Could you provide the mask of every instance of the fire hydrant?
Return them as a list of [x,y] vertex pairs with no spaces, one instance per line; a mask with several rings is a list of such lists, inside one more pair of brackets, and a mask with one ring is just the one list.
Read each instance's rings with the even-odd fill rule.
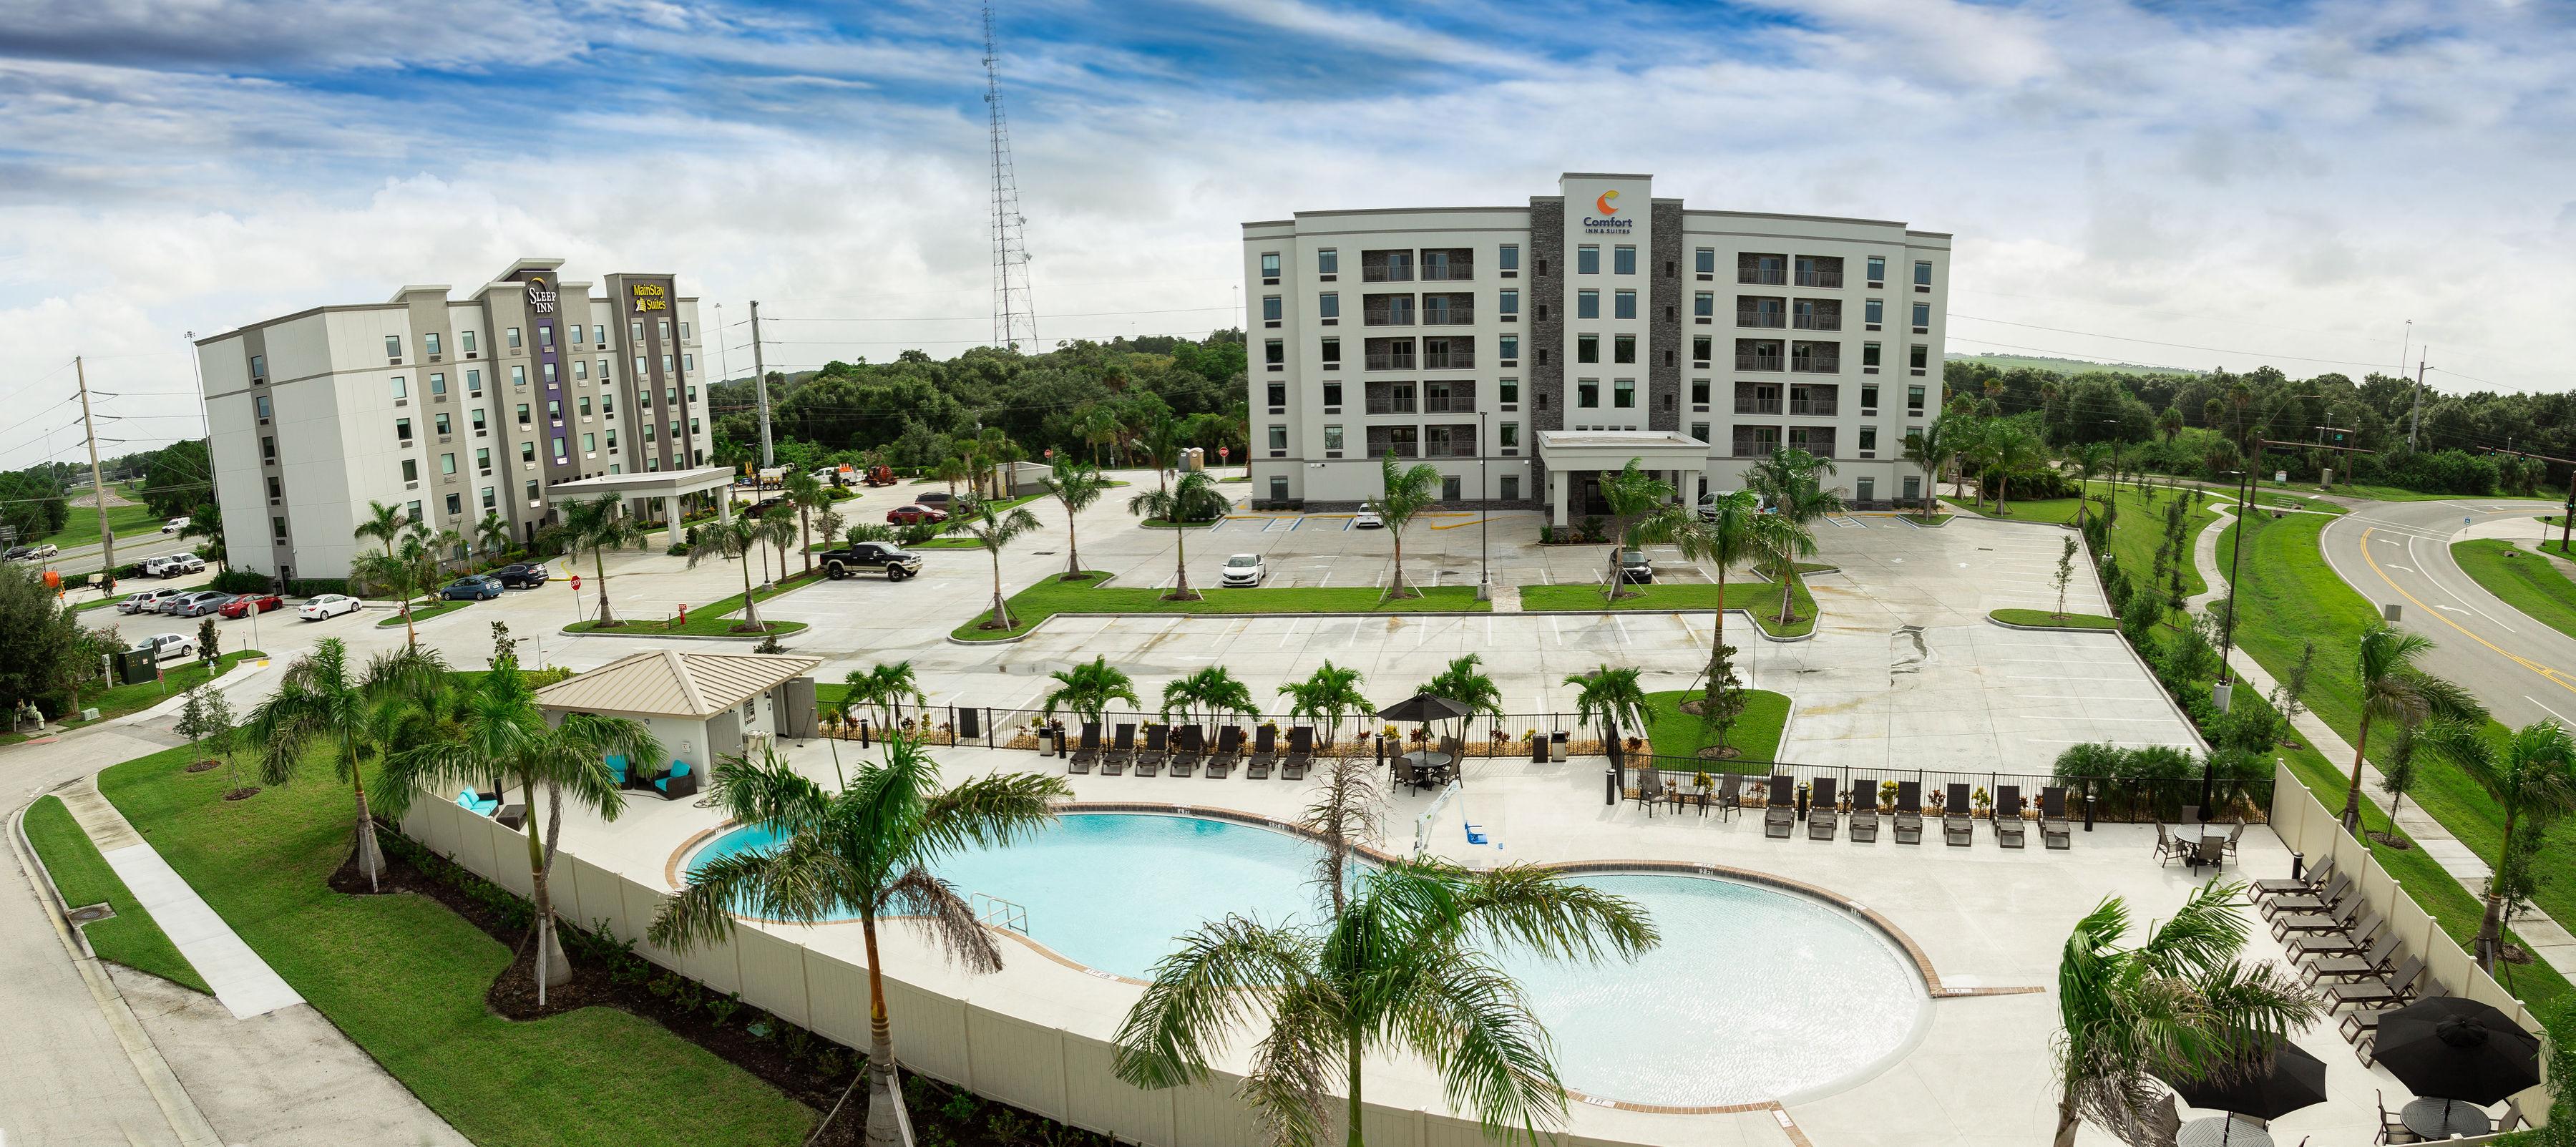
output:
[[687,622],[687,607],[685,603],[680,603],[678,611],[678,621],[680,625],[685,626]]

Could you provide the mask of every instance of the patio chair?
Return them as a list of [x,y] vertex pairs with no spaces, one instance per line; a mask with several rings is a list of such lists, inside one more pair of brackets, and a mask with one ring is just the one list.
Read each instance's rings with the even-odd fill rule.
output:
[[1277,726],[1265,724],[1258,729],[1252,751],[1246,762],[1247,778],[1253,780],[1267,779],[1278,755]]
[[1899,785],[1892,824],[1894,840],[1897,844],[1920,844],[1923,831],[1920,802],[1920,781],[1902,781]]
[[1121,776],[1133,759],[1135,752],[1134,736],[1136,727],[1131,723],[1120,723],[1115,727],[1114,740],[1100,762],[1099,773],[1104,776]]
[[2335,932],[2349,933],[2365,904],[2361,898],[2355,897],[2349,899],[2333,912],[2315,912],[2291,913],[2275,917],[2272,922],[2272,932],[2276,940],[2285,940],[2293,934]]
[[1661,771],[1649,764],[1636,769],[1638,783],[1634,790],[1635,798],[1639,804],[1651,817],[1656,804],[1668,800],[1667,786],[1663,783]]
[[1194,724],[1175,727],[1168,744],[1170,749],[1167,765],[1169,774],[1176,778],[1185,778],[1191,775],[1205,751],[1203,727]]
[[2156,823],[2157,838],[2155,844],[2155,853],[2159,861],[2160,867],[2176,859],[2188,858],[2189,844],[2173,835],[2168,825],[2158,819]]
[[2024,802],[2016,785],[1999,785],[1996,791],[1996,801],[1989,819],[2000,847],[2019,849],[2026,847],[2026,825],[2022,816]]
[[2286,947],[2287,954],[2295,961],[2327,957],[2344,957],[2356,955],[2384,929],[2382,923],[2373,911],[2365,904],[2353,925],[2338,931],[2307,933],[2289,941]]
[[1171,732],[1168,725],[1152,725],[1145,730],[1146,738],[1145,745],[1137,751],[1132,762],[1134,775],[1140,777],[1152,777],[1160,775],[1161,770],[1170,753]]
[[2225,840],[2223,848],[2225,854],[2232,857],[2237,853],[2239,843],[2247,827],[2246,822],[2240,820],[2234,824]]
[[2328,911],[2338,906],[2352,890],[2353,882],[2348,873],[2336,877],[2323,892],[2314,894],[2295,894],[2273,897],[2262,905],[2266,918],[2276,918],[2285,913],[2315,913]]
[[1089,774],[1100,756],[1100,724],[1096,722],[1085,722],[1082,727],[1079,745],[1068,761],[1068,773],[1074,775]]
[[1291,781],[1302,780],[1312,760],[1314,728],[1309,726],[1297,726],[1290,730],[1288,752],[1281,765],[1281,778]]
[[2410,954],[2400,962],[2394,972],[2384,977],[2328,985],[2325,994],[2330,1012],[2349,1006],[2368,1004],[2402,1003],[2414,998],[2416,981],[2423,975],[2423,960]]
[[628,758],[619,754],[609,754],[604,757],[604,763],[608,770],[616,787],[623,789],[630,787],[630,771]]
[[469,787],[461,790],[456,802],[462,808],[478,816],[490,817],[499,808],[500,802],[497,796],[486,797]]
[[2384,975],[2390,968],[2403,947],[2395,935],[2382,934],[2364,954],[2323,957],[2308,965],[2305,972],[2306,981],[2313,986],[2325,980],[2351,980]]
[[1743,790],[1744,775],[1735,773],[1728,773],[1720,784],[1715,799],[1716,806],[1721,812],[1721,816],[1741,812],[1743,807]]
[[1241,731],[1238,727],[1229,725],[1220,731],[1217,747],[1206,761],[1204,775],[1209,779],[1223,779],[1228,775],[1241,754],[1243,746]]
[[1791,777],[1780,775],[1772,777],[1766,788],[1765,838],[1788,839],[1792,834],[1796,824],[1796,812],[1794,806],[1794,782]]
[[2375,1089],[2375,1097],[2379,1118],[2379,1130],[2373,1141],[2375,1145],[2420,1143],[2421,1138],[2405,1125],[2402,1118],[2392,1114],[2385,1105],[2384,1093]]
[[2259,898],[2277,895],[2310,894],[2332,880],[2335,873],[2335,862],[2330,856],[2300,878],[2279,878],[2256,881],[2250,885],[2251,892]]
[[1811,840],[1834,840],[1838,830],[1836,780],[1828,776],[1815,779],[1808,817],[1808,835]]
[[1974,818],[1970,812],[1970,786],[1964,783],[1950,783],[1947,787],[1942,824],[1945,843],[1951,846],[1972,847]]
[[2065,812],[2067,790],[2060,786],[2046,786],[2041,795],[2041,818],[2039,824],[2045,848],[2055,850],[2070,849],[2072,831]]
[[1851,805],[1846,835],[1852,843],[1874,843],[1879,829],[1877,805],[1878,786],[1871,778],[1857,777],[1849,798]]
[[653,788],[660,792],[666,799],[677,800],[696,795],[699,790],[698,779],[695,772],[688,763],[674,759],[669,771],[651,782]]

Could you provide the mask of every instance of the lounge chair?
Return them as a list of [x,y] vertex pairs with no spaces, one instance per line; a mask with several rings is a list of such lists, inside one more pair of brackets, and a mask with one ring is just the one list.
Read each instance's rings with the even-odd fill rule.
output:
[[1133,757],[1133,774],[1139,777],[1157,777],[1170,754],[1171,727],[1166,725],[1151,725],[1146,730],[1146,743]]
[[1118,776],[1123,774],[1135,755],[1134,733],[1136,727],[1131,723],[1120,723],[1115,728],[1114,740],[1100,762],[1099,773],[1104,776]]
[[456,802],[459,806],[476,815],[488,817],[492,816],[501,805],[497,793],[488,796],[468,787],[461,790]]
[[[2375,1058],[2375,1039],[2380,1020],[2403,1005],[2399,1002],[2388,1002],[2372,1006],[2366,1006],[2345,1015],[2339,1026],[2340,1033],[2354,1045],[2364,1067],[2374,1066]],[[2417,998],[2438,998],[2450,994],[2439,982],[2427,981]]]
[[1847,838],[1854,843],[1875,843],[1879,826],[1877,807],[1878,786],[1869,777],[1856,778],[1850,797],[1851,808],[1847,829]]
[[1743,805],[1743,789],[1744,775],[1735,773],[1728,773],[1720,784],[1715,800],[1716,806],[1723,815],[1741,812]]
[[1078,747],[1068,760],[1068,774],[1077,775],[1090,773],[1100,754],[1100,740],[1101,728],[1098,722],[1085,722],[1083,726]]
[[1819,777],[1813,783],[1813,791],[1808,816],[1808,835],[1811,840],[1834,840],[1838,829],[1836,782],[1832,777]]
[[1205,750],[1204,731],[1198,724],[1175,726],[1169,745],[1171,750],[1168,762],[1168,773],[1175,778],[1189,777],[1200,761]]
[[2340,905],[2353,888],[2353,881],[2349,874],[2338,875],[2322,893],[2301,895],[2295,894],[2273,897],[2262,905],[2265,917],[2271,918],[2290,913],[2315,913],[2328,911]]
[[2385,977],[2328,985],[2325,994],[2330,1012],[2346,1006],[2404,1002],[2414,997],[2416,982],[2423,974],[2423,960],[2410,954],[2400,962],[2395,971]]
[[2306,980],[2312,985],[2327,980],[2352,980],[2383,975],[2389,970],[2402,948],[2400,941],[2393,935],[2383,934],[2363,954],[2326,957],[2318,959],[2306,968]]
[[696,773],[688,763],[674,759],[669,771],[651,782],[653,788],[667,799],[677,800],[696,795],[699,789]]
[[2040,828],[2045,848],[2055,850],[2070,849],[2072,831],[2065,812],[2067,790],[2060,786],[2046,786],[2042,791]]
[[1792,778],[1782,775],[1773,777],[1766,787],[1765,834],[1767,838],[1787,839],[1792,835],[1796,824],[1796,814],[1794,806],[1794,782]]
[[1974,818],[1970,811],[1969,785],[1962,783],[1947,784],[1942,822],[1945,844],[1958,847],[1972,847]]
[[1298,726],[1291,729],[1287,754],[1281,765],[1281,778],[1291,781],[1302,780],[1312,760],[1314,728],[1309,726]]
[[1278,755],[1277,726],[1264,724],[1257,731],[1254,746],[1246,761],[1247,778],[1253,780],[1267,779]]
[[1990,821],[2000,847],[2018,849],[2026,847],[2026,825],[2022,816],[2024,803],[2017,785],[1999,785],[1996,791],[1996,802],[1992,810]]
[[2342,957],[2356,955],[2383,930],[2382,922],[2365,904],[2353,924],[2339,931],[2305,933],[2287,942],[2287,954],[2295,961],[2325,957]]
[[2335,871],[2335,861],[2330,857],[2300,878],[2279,878],[2254,881],[2249,889],[2258,898],[2280,895],[2311,894],[2333,879]]
[[1894,840],[1897,844],[1921,844],[1923,830],[1919,781],[1904,781],[1899,784],[1892,824]]
[[1208,779],[1224,779],[1230,772],[1242,752],[1242,736],[1239,728],[1229,725],[1221,730],[1217,746],[1212,755],[1207,758],[1204,773]]
[[2290,935],[2302,933],[2341,932],[2349,934],[2357,918],[2366,905],[2360,897],[2351,897],[2333,912],[2312,912],[2290,913],[2275,917],[2272,922],[2272,932],[2276,940],[2286,940]]

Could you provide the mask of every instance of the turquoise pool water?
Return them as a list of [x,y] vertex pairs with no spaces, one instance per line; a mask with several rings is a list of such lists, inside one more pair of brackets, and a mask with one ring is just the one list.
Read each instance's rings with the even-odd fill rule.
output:
[[[1589,874],[1575,879],[1630,898],[1649,911],[1664,939],[1636,964],[1570,965],[1506,955],[1504,963],[1526,987],[1534,1008],[1558,1043],[1560,1073],[1567,1085],[1596,1097],[1673,1105],[1714,1105],[1792,1098],[1850,1081],[1904,1049],[1923,1017],[1928,998],[1908,959],[1873,928],[1826,904],[1757,885],[1684,874]],[[953,856],[939,870],[961,893],[981,893],[1025,907],[1030,938],[1079,963],[1121,975],[1146,979],[1179,934],[1233,912],[1273,922],[1314,918],[1314,845],[1289,834],[1228,821],[1148,814],[1075,814],[1020,846]],[[718,836],[689,858],[690,871],[716,856],[773,845],[775,838],[760,830],[738,829]]]

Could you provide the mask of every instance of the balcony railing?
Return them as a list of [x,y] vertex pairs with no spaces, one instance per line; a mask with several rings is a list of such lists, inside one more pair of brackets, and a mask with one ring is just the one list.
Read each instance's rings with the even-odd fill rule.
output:
[[1776,354],[1758,354],[1738,353],[1735,357],[1737,370],[1778,371],[1783,369],[1783,358]]
[[1409,264],[1401,267],[1377,266],[1364,266],[1362,270],[1362,282],[1367,283],[1390,282],[1409,282],[1414,281],[1413,269]]
[[1732,444],[1732,457],[1741,458],[1760,458],[1772,456],[1779,451],[1779,443],[1775,439],[1737,439]]
[[1416,368],[1416,357],[1411,354],[1370,353],[1366,357],[1365,370],[1410,370]]
[[1782,328],[1786,325],[1784,315],[1777,311],[1739,309],[1737,313],[1738,325],[1748,327],[1771,328]]
[[1425,352],[1422,358],[1423,366],[1427,369],[1473,369],[1475,364],[1473,351],[1450,351],[1448,352]]
[[1801,270],[1797,275],[1796,286],[1813,288],[1838,289],[1843,285],[1843,273],[1839,270]]
[[1456,282],[1471,281],[1473,277],[1473,268],[1471,263],[1453,259],[1446,267],[1425,265],[1421,268],[1420,280],[1425,282],[1444,281]]
[[1778,268],[1761,268],[1739,267],[1739,284],[1756,285],[1786,285],[1786,271]]
[[1795,315],[1794,328],[1802,330],[1837,331],[1842,329],[1840,314],[1813,313]]
[[1838,400],[1806,400],[1792,399],[1788,413],[1796,415],[1834,416],[1838,414]]
[[1422,313],[1421,325],[1471,325],[1475,320],[1473,307],[1461,306],[1451,306],[1444,311],[1426,308]]
[[1369,453],[1376,457],[1383,457],[1391,453],[1398,458],[1411,458],[1419,456],[1417,442],[1399,442],[1371,441],[1369,445]]
[[1816,373],[1836,373],[1839,369],[1839,355],[1814,354],[1816,355],[1795,355],[1791,357],[1789,369],[1793,372]]
[[1734,406],[1734,413],[1741,415],[1777,415],[1782,413],[1782,402],[1777,399],[1754,399],[1738,398]]

